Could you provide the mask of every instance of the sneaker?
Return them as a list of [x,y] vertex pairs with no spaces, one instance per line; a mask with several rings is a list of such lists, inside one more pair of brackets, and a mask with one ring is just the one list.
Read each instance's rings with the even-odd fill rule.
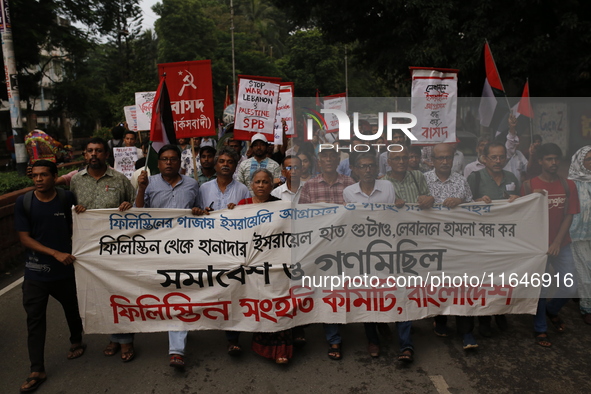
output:
[[468,333],[463,336],[463,349],[465,350],[478,348],[478,345],[472,333]]

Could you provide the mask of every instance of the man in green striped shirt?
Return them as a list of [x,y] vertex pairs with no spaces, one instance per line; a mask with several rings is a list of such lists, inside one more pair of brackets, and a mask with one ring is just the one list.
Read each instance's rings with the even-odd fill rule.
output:
[[432,207],[434,203],[434,199],[431,195],[424,175],[419,170],[408,170],[409,162],[409,149],[405,146],[401,152],[388,152],[388,164],[392,170],[386,174],[383,179],[392,182],[394,186],[396,195],[396,200],[395,205],[399,208],[403,207],[406,203],[417,203],[420,209],[428,209]]

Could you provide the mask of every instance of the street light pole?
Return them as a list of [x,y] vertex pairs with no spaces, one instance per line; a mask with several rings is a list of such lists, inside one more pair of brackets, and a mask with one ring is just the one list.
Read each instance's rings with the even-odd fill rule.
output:
[[1,13],[0,28],[0,35],[2,42],[2,48],[5,72],[7,91],[9,101],[12,132],[14,139],[18,175],[26,176],[26,168],[28,159],[24,141],[24,133],[22,125],[22,117],[20,103],[20,96],[18,88],[18,83],[16,65],[13,44],[13,40],[9,10],[8,0],[0,0]]

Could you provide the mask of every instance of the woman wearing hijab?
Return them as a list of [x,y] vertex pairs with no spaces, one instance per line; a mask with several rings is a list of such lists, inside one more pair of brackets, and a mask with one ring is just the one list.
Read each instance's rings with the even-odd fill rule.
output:
[[572,241],[572,249],[577,273],[580,302],[579,306],[583,319],[585,323],[591,325],[591,144],[578,150],[573,157],[569,171],[568,179],[573,180],[576,184],[580,202],[580,213],[574,215],[572,224],[570,228],[570,233]]

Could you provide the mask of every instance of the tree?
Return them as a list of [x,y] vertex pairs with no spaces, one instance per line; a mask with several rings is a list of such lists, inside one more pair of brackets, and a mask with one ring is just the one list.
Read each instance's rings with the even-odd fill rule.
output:
[[361,2],[348,2],[345,8],[341,0],[328,0],[321,2],[310,0],[274,0],[275,4],[286,13],[294,24],[300,26],[318,26],[331,42],[355,44],[357,58],[360,64],[375,71],[391,84],[408,85],[409,66],[460,68],[459,90],[463,96],[480,95],[484,78],[482,52],[485,37],[489,41],[500,73],[509,95],[520,95],[525,78],[529,76],[531,91],[540,96],[587,95],[591,82],[589,47],[591,43],[591,3],[581,0],[562,2],[551,0],[480,0],[468,4],[461,0],[434,1],[430,0],[369,0]]

